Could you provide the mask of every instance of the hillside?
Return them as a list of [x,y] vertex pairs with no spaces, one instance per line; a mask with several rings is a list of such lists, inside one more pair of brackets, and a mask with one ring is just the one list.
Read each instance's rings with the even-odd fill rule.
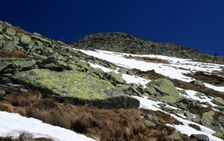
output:
[[211,55],[201,52],[195,50],[187,47],[182,46],[169,43],[163,43],[150,41],[146,41],[142,39],[140,39],[125,33],[114,32],[110,33],[100,33],[89,35],[78,41],[73,45],[76,47],[86,49],[98,49],[111,51],[127,53],[140,54],[154,54],[170,56],[183,58],[194,59],[198,61],[206,61],[210,62],[217,61],[217,59],[215,58],[218,58],[219,62],[223,63],[224,61],[224,57],[219,56],[219,57],[215,57],[214,55]]
[[[207,62],[212,56],[196,52],[190,49],[168,44],[164,44],[153,42],[147,42],[122,33],[109,34],[101,34],[99,39],[93,39],[89,40],[90,36],[80,41],[74,45],[69,45],[60,41],[56,41],[43,36],[37,33],[31,33],[5,22],[0,22],[0,141],[53,141],[172,141],[176,140],[185,141],[222,141],[224,138],[224,65]],[[201,61],[205,59],[206,62],[200,62],[190,59],[187,52],[191,52],[190,57],[201,55],[197,59]],[[184,52],[186,53],[183,59],[177,56]],[[117,40],[118,36],[122,39]],[[127,47],[131,47],[130,51]]]

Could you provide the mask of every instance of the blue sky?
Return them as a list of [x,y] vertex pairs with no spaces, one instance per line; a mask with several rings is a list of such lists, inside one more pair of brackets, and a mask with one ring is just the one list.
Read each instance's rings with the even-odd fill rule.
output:
[[169,42],[181,45],[183,45],[213,54],[216,53],[224,55],[224,48],[223,44],[224,40],[224,0],[62,0],[39,0],[35,1],[29,0],[7,0],[1,1],[0,16],[0,20],[7,21],[12,24],[23,28],[29,31],[40,33],[50,38],[61,40],[67,43],[72,43],[86,35],[98,32],[124,32],[129,33],[146,40]]

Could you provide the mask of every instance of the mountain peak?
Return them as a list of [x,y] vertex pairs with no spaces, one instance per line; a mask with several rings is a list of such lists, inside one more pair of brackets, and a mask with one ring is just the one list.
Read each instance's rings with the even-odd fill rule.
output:
[[[111,51],[127,53],[140,54],[154,54],[170,56],[183,58],[192,59],[199,61],[207,61],[211,62],[215,56],[192,49],[191,48],[173,44],[169,43],[165,43],[150,41],[146,41],[129,34],[125,33],[117,32],[106,32],[104,33],[98,33],[89,35],[79,40],[75,43],[73,45],[80,48],[89,49],[96,49],[107,50]],[[224,61],[224,57],[219,57],[220,61]]]

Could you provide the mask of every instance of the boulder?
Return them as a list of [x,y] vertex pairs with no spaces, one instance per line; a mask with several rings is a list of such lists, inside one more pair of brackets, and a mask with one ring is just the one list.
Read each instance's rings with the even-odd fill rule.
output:
[[224,139],[224,131],[218,131],[214,134],[213,135],[222,139]]
[[170,141],[183,141],[182,137],[181,136],[180,132],[176,131],[174,131],[170,136],[169,134],[169,138],[172,140]]
[[9,58],[0,58],[0,73],[15,73],[24,69],[28,69],[28,68],[30,69],[35,67],[36,63],[36,61],[34,60],[21,59]]
[[21,43],[26,45],[30,43],[32,41],[30,37],[26,35],[21,35],[20,40]]
[[0,33],[2,33],[4,28],[0,23]]
[[124,84],[126,82],[122,77],[121,75],[117,74],[114,72],[110,72],[106,74],[106,78],[112,82],[114,82],[116,84]]
[[2,49],[6,52],[10,52],[14,51],[16,47],[13,42],[3,42],[2,47]]
[[224,106],[224,100],[223,99],[219,97],[215,97],[213,100],[214,103],[219,105]]
[[166,79],[162,78],[164,79],[159,79],[153,80],[148,83],[146,88],[145,91],[150,95],[152,95],[159,100],[160,100],[167,103],[171,104],[176,103],[183,98],[178,92],[174,85],[170,80]]
[[12,37],[15,36],[16,32],[14,29],[10,28],[6,28],[6,33],[7,35]]
[[143,119],[145,123],[148,127],[155,127],[157,123],[158,125],[159,121],[157,118],[157,117],[154,116],[149,114],[147,114],[143,116]]
[[4,96],[6,93],[4,90],[0,89],[0,98]]
[[125,96],[122,90],[115,88],[112,84],[107,81],[98,78],[93,76],[86,73],[80,72],[75,70],[58,72],[42,69],[32,69],[34,70],[25,71],[18,73],[14,75],[14,79],[21,83],[25,84],[29,86],[40,90],[45,94],[49,94],[53,97],[62,97],[66,98],[75,99],[75,104],[80,103],[101,108],[139,108],[139,101],[131,97]]
[[[34,70],[26,71],[22,72],[15,75],[15,79],[19,80],[28,84],[32,86],[37,87],[44,90],[49,91],[53,94],[71,97],[75,97],[83,99],[104,99],[110,96],[111,96],[111,91],[115,89],[112,84],[106,81],[98,79],[90,75],[76,71],[69,71],[57,72],[48,70],[40,69],[32,69]],[[122,93],[114,95],[115,96],[124,95]]]
[[201,120],[202,125],[209,127],[211,127],[212,123],[214,119],[214,117],[213,117],[215,113],[214,111],[211,111],[203,113]]

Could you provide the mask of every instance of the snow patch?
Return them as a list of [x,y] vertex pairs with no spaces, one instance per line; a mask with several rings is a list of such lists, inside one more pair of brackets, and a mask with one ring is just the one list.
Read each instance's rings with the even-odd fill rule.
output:
[[129,75],[128,74],[124,74],[117,71],[119,70],[113,70],[97,64],[89,63],[91,67],[92,66],[94,68],[99,68],[105,72],[114,72],[118,74],[119,73],[120,73],[125,81],[130,84],[131,83],[137,84],[139,85],[143,85],[145,88],[145,85],[149,82],[151,81],[146,79],[145,79],[141,77]]
[[84,141],[94,141],[94,140],[83,135],[78,134],[70,130],[63,128],[44,123],[42,121],[32,118],[27,118],[15,113],[11,113],[0,111],[0,136],[2,137],[6,137],[11,136],[15,138],[19,137],[19,135],[25,132],[31,134],[36,138],[42,137],[54,139],[56,141],[69,141],[73,140]]

